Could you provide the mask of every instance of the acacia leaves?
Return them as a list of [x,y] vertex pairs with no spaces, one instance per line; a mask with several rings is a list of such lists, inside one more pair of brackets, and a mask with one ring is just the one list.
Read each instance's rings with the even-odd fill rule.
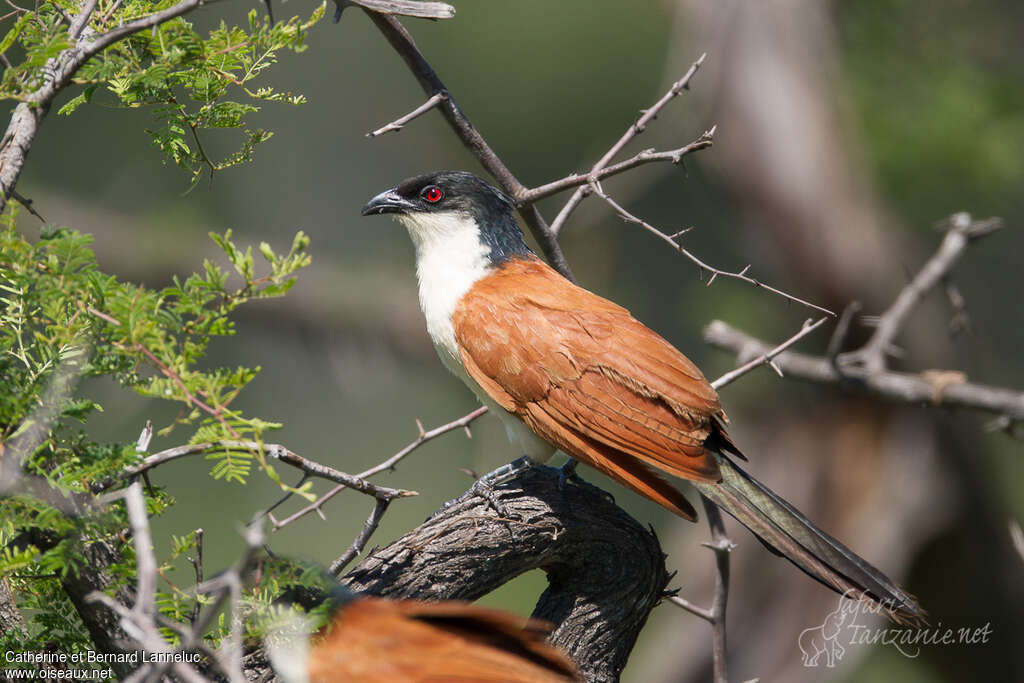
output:
[[[319,5],[307,20],[296,16],[273,24],[255,9],[248,13],[246,26],[235,26],[223,21],[204,37],[197,32],[191,22],[180,16],[116,42],[85,63],[72,78],[82,89],[58,110],[66,116],[99,97],[104,105],[150,109],[157,123],[147,130],[154,145],[167,161],[187,171],[193,185],[203,176],[249,161],[256,146],[270,138],[273,132],[248,126],[247,116],[258,111],[263,101],[302,105],[304,96],[253,83],[277,61],[280,51],[305,51],[308,30],[324,16],[325,4]],[[174,2],[99,2],[77,43],[70,38],[67,18],[80,10],[73,2],[42,2],[33,10],[24,10],[0,42],[0,52],[10,63],[0,79],[0,99],[32,101],[34,93],[45,84],[48,61],[61,59],[70,48],[83,48],[120,25],[175,5]],[[213,156],[203,138],[216,129],[234,130],[233,150],[220,157]],[[218,150],[228,144],[217,139]]]

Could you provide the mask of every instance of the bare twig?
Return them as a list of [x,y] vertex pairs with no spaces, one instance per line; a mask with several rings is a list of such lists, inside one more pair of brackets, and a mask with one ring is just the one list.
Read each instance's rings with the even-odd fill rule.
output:
[[[1024,420],[1024,392],[963,381],[950,383],[938,389],[934,379],[927,378],[922,374],[886,371],[872,373],[861,367],[843,367],[840,374],[826,358],[787,351],[775,357],[775,362],[788,377],[824,384],[841,384],[846,388],[901,402],[932,404],[955,408],[970,409],[993,414],[1017,421]],[[772,349],[768,344],[721,321],[715,320],[704,329],[704,339],[714,346],[745,356],[767,353]]]
[[[266,455],[312,476],[333,481],[379,499],[391,499],[418,495],[413,491],[377,486],[366,481],[361,477],[348,474],[305,458],[291,451],[282,445],[242,440],[220,440],[216,441],[181,446],[165,450],[148,457],[138,464],[124,469],[117,477],[122,480],[133,477],[158,466],[179,458],[220,449],[241,450],[266,453]],[[95,487],[98,491],[108,488],[117,480],[108,480]]]
[[411,112],[380,128],[366,134],[366,137],[377,137],[386,133],[401,130],[404,125],[434,108],[448,96],[443,92],[439,92],[430,97],[428,100]]
[[[446,120],[463,143],[495,179],[504,191],[513,197],[517,197],[527,189],[506,166],[471,123],[417,47],[410,35],[398,19],[394,17],[370,11],[368,15],[396,51],[401,56],[429,97],[443,92],[446,96],[439,106]],[[520,213],[544,254],[553,267],[570,280],[574,278],[555,236],[536,208],[531,205],[520,208]]]
[[[90,595],[88,600],[101,602],[118,614],[125,632],[137,641],[147,652],[172,653],[176,650],[163,638],[156,621],[156,604],[157,564],[152,548],[152,541],[145,503],[140,482],[134,482],[129,487],[100,497],[100,504],[107,504],[118,499],[124,500],[131,528],[136,558],[136,595],[134,607],[130,610],[105,594],[97,592]],[[200,681],[205,680],[191,667],[179,662],[174,665],[175,672],[185,680]],[[146,666],[135,672],[129,680],[146,680],[150,667]]]
[[715,552],[716,570],[715,591],[711,606],[705,609],[677,595],[669,596],[668,601],[711,624],[713,636],[713,667],[715,683],[727,683],[726,651],[726,611],[728,599],[730,571],[729,555],[736,546],[727,536],[721,514],[717,506],[702,495],[701,499],[711,534],[711,541],[703,544]]
[[28,199],[13,189],[9,191],[10,197],[14,199],[26,209],[32,215],[45,224],[46,221],[41,215],[33,206],[34,203],[32,199]]
[[756,287],[765,289],[786,299],[831,316],[835,315],[832,311],[763,283],[747,275],[750,265],[737,272],[726,271],[713,267],[701,260],[680,244],[671,236],[629,212],[603,191],[598,183],[593,182],[589,185],[592,191],[608,203],[618,214],[623,220],[638,225],[665,242],[678,252],[685,256],[699,267],[702,272],[710,272],[711,276],[707,283],[709,285],[719,276],[740,280]]
[[[643,111],[641,115],[593,166],[590,171],[591,175],[600,172],[632,139],[645,130],[647,124],[654,120],[660,111],[671,101],[689,87],[690,81],[705,60],[707,54],[702,54],[691,66],[685,74],[677,81],[669,89],[655,104]],[[557,215],[550,228],[553,235],[558,235],[571,214],[590,192],[589,185],[581,185],[573,194]]]
[[772,363],[773,359],[798,341],[812,332],[826,322],[829,318],[821,318],[817,322],[813,322],[809,319],[805,321],[799,332],[771,350],[745,363],[739,367],[721,376],[711,384],[716,390],[727,385],[749,372],[763,364],[768,364],[781,374],[777,366]]
[[361,553],[369,539],[376,530],[390,503],[388,499],[378,499],[375,504],[360,533],[347,550],[330,565],[329,570],[333,576],[337,576]]
[[652,149],[644,150],[627,160],[584,174],[573,174],[561,179],[525,191],[516,201],[521,204],[532,203],[565,190],[589,184],[633,169],[652,162],[670,162],[678,165],[686,155],[709,147],[713,144],[714,128],[704,133],[695,141],[683,147],[673,150],[659,152]]
[[728,598],[730,568],[729,563],[729,555],[735,546],[726,534],[723,521],[717,506],[705,497],[701,496],[703,505],[712,537],[711,543],[705,545],[714,551],[716,560],[716,575],[715,594],[710,611],[713,634],[713,645],[714,679],[716,683],[727,683],[726,664],[726,610]]
[[952,216],[943,224],[948,230],[938,250],[904,289],[899,294],[888,309],[879,317],[876,329],[870,340],[850,359],[862,362],[870,373],[886,369],[886,356],[911,313],[925,295],[948,275],[970,243],[1000,229],[1002,225],[1001,219],[993,218],[976,221],[967,213],[959,213]]
[[[420,434],[415,440],[386,460],[375,466],[354,476],[364,480],[386,470],[393,470],[397,463],[425,443],[445,433],[461,428],[468,430],[471,423],[478,418],[487,413],[487,407],[480,407],[462,417],[428,431],[424,431],[418,423]],[[314,511],[320,513],[323,504],[346,488],[345,484],[339,484],[316,500],[283,520],[273,520],[273,531],[279,529]]]
[[[887,370],[885,358],[914,308],[931,289],[945,279],[969,243],[1002,228],[1002,222],[996,218],[974,221],[965,213],[953,215],[946,223],[950,227],[935,255],[927,261],[921,270],[897,296],[892,305],[878,318],[875,332],[864,346],[852,352],[840,353],[851,322],[859,307],[852,305],[845,310],[824,358],[791,352],[783,352],[775,357],[775,364],[788,375],[803,380],[827,384],[840,383],[845,387],[896,401],[940,405],[996,414],[999,428],[1013,434],[1014,424],[1024,420],[1024,392],[968,382],[964,373],[951,370],[926,370],[918,374]],[[720,321],[713,321],[704,331],[705,341],[747,358],[769,352],[767,344]]]
[[858,301],[853,301],[846,306],[842,313],[827,347],[826,356],[836,371],[839,372],[838,358],[843,349],[844,344],[849,333],[852,322],[861,309],[861,305]]

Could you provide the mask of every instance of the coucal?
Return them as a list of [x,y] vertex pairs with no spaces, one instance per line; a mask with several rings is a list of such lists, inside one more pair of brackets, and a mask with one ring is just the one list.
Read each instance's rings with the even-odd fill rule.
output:
[[688,520],[696,521],[696,510],[662,473],[690,481],[698,491],[736,518],[769,548],[836,592],[871,598],[897,617],[919,617],[922,613],[915,600],[875,568],[808,520],[803,514],[737,466],[733,458],[746,459],[725,431],[727,419],[715,390],[688,358],[620,306],[571,283],[538,258],[524,242],[511,198],[474,175],[454,170],[413,177],[369,200],[361,214],[391,214],[407,228],[415,247],[420,302],[431,338],[442,362],[503,420],[510,439],[520,447],[528,463],[543,463],[558,449]]
[[283,629],[268,639],[268,652],[277,674],[290,683],[437,683],[443,681],[490,681],[508,683],[564,683],[582,680],[574,663],[568,656],[546,641],[551,629],[550,623],[460,601],[427,602],[360,596],[340,585],[330,592],[334,617],[322,633],[310,640],[301,616],[295,615],[297,622],[280,624]]
[[367,597],[357,599],[340,611],[323,640],[311,649],[307,665],[309,683],[399,683],[453,681],[500,681],[506,683],[561,683],[580,680],[575,666],[567,656],[546,642],[551,627],[548,623],[458,601],[426,602],[407,600],[398,601]]

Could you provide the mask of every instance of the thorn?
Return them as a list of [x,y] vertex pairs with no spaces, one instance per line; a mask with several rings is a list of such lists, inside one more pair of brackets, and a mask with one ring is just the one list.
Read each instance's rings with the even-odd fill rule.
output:
[[706,286],[709,288],[716,278],[717,278],[718,274],[717,272],[713,272],[709,280],[707,281]]
[[777,373],[779,377],[784,377],[784,373],[774,360],[769,360],[768,365]]
[[315,509],[318,515],[323,521],[327,521],[327,519],[324,513],[323,512],[321,507],[320,507],[315,508]]
[[472,439],[472,432],[470,427],[468,424],[463,426],[466,436],[468,439]]
[[738,274],[740,276],[744,276],[751,267],[751,264],[747,264]]
[[418,431],[418,438],[423,439],[426,434],[424,428],[420,419],[416,417],[415,421]]

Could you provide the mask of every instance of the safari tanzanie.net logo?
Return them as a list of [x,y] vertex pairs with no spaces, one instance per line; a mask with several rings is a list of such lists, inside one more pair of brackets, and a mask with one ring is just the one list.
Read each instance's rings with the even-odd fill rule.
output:
[[[984,645],[988,643],[993,632],[990,621],[981,626],[959,627],[945,627],[940,621],[934,626],[894,626],[887,620],[885,604],[873,604],[859,600],[857,592],[848,590],[840,599],[837,608],[827,615],[821,624],[802,631],[797,639],[804,667],[835,667],[850,647],[865,646],[890,646],[908,658],[916,658],[924,647],[942,647]],[[873,615],[882,615],[886,622],[879,624]]]

